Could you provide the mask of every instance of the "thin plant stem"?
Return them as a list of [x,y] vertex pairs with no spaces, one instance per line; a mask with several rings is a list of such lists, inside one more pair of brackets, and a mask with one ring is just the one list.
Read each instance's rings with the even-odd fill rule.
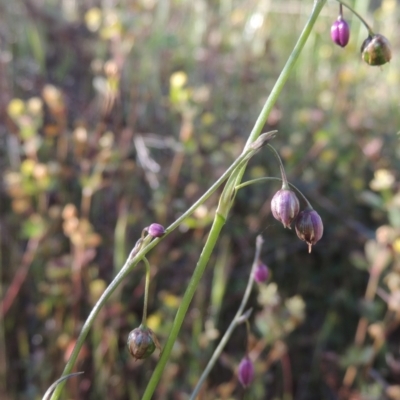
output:
[[[271,111],[299,56],[324,5],[327,0],[315,0],[312,12],[289,58],[275,84],[251,132],[241,155],[231,165],[228,169],[194,205],[188,209],[185,213],[166,229],[165,235],[150,242],[146,237],[140,251],[133,257],[128,257],[124,265],[93,308],[83,326],[74,348],[63,372],[63,376],[68,375],[71,371],[95,318],[107,300],[122,281],[126,277],[142,258],[185,219],[190,215],[214,193],[221,184],[235,171],[238,166],[243,164],[243,168],[237,179],[239,185],[247,161],[255,151],[251,146],[260,135]],[[208,239],[195,269],[188,287],[184,295],[185,304],[183,300],[175,318],[167,343],[145,391],[143,399],[150,399],[153,393],[168,359],[193,295],[196,290],[201,277],[225,221],[221,214],[216,213]],[[56,388],[51,399],[58,400],[65,382],[63,380]]]
[[[390,256],[387,252],[377,255],[373,265],[371,266],[369,278],[364,297],[366,302],[371,303],[374,299],[377,293],[380,277],[388,262]],[[359,320],[355,336],[354,343],[357,348],[361,348],[365,340],[367,333],[369,322],[366,317],[361,317]],[[355,380],[358,370],[356,365],[352,364],[347,369],[343,381],[343,386],[346,388],[350,388]]]
[[52,392],[60,383],[72,377],[83,374],[84,372],[82,371],[80,372],[72,373],[68,375],[66,375],[60,378],[51,385],[46,392],[43,397],[42,400],[49,400]]
[[272,151],[277,159],[280,166],[281,173],[282,177],[283,187],[281,188],[288,189],[289,187],[288,182],[286,174],[283,163],[279,154],[274,147],[268,144],[269,149]]
[[[282,181],[282,179],[281,178],[273,177],[265,177],[261,178],[257,178],[249,181],[247,181],[235,187],[236,191],[250,185],[266,181],[273,180]],[[303,193],[293,184],[289,182],[288,181],[288,185],[297,191],[302,197],[306,203],[308,208],[313,209],[312,205],[311,204]]]
[[175,317],[169,336],[165,345],[158,363],[149,381],[146,389],[141,400],[149,400],[151,399],[165,366],[169,359],[170,354],[181,327],[194,294],[196,291],[209,259],[219,236],[221,230],[225,222],[225,218],[217,213],[215,218],[205,245],[181,302],[180,306]]
[[143,257],[143,262],[145,263],[146,269],[145,287],[144,298],[144,302],[142,320],[142,325],[146,325],[147,318],[148,298],[149,291],[150,277],[150,265],[146,257]]
[[[250,351],[249,347],[250,331],[250,324],[247,318],[245,322],[246,326],[246,354],[247,358]],[[254,283],[254,280],[255,266],[257,266],[258,261],[257,259],[257,263],[253,263],[253,267],[251,273],[252,276],[250,277],[252,280],[252,287]]]
[[[186,212],[167,228],[165,234],[161,237],[150,242],[151,237],[147,236],[144,240],[140,239],[140,244],[138,249],[134,248],[128,257],[120,271],[106,289],[91,311],[84,324],[79,335],[69,359],[64,369],[62,376],[70,374],[77,359],[84,342],[95,319],[103,306],[111,295],[125,278],[145,255],[170,233],[175,229],[215,192],[231,174],[237,168],[249,159],[258,150],[249,148],[249,150],[241,154],[231,165],[226,171],[210,188],[202,197],[189,208]],[[51,400],[56,400],[58,399],[65,384],[65,381],[61,381],[54,391]]]
[[[256,241],[256,248],[253,262],[246,288],[240,305],[234,317],[213,354],[199,379],[199,380],[191,395],[190,400],[195,400],[202,386],[221,354],[237,325],[244,321],[241,320],[243,312],[246,306],[254,284],[254,273],[259,261],[262,247],[264,241],[261,235],[258,235]],[[247,325],[247,336],[246,355],[248,352],[248,344],[249,328]],[[248,326],[248,322],[246,318],[246,323]]]
[[[170,334],[159,361],[152,375],[142,398],[144,400],[150,400],[160,379],[165,366],[169,358],[174,343],[176,339],[194,293],[196,290],[200,280],[216,242],[232,203],[224,202],[224,209],[220,209],[221,203],[215,216],[211,230],[187,289],[186,290],[172,326]],[[289,58],[277,80],[250,134],[243,151],[245,155],[260,135],[271,111],[279,96],[296,63],[318,17],[327,0],[315,0],[312,12]],[[235,185],[233,185],[223,192],[221,197],[227,198],[227,194],[233,196],[235,192]],[[237,176],[236,183],[239,184],[245,169],[245,164],[239,171],[234,172]]]
[[[369,25],[359,13],[352,8],[352,7],[340,0],[336,0],[340,3],[340,5],[345,7],[349,9],[364,25],[366,28],[370,36],[374,36],[375,35],[372,29]],[[342,16],[342,9],[340,9],[340,13]]]
[[313,8],[310,16],[295,46],[279,76],[270,94],[259,115],[246,143],[244,150],[247,150],[251,144],[255,141],[262,131],[271,111],[277,100],[299,57],[317,19],[327,0],[315,0]]

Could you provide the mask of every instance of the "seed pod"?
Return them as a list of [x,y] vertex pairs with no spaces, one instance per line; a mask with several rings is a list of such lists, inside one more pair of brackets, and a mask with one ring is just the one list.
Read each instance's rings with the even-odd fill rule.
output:
[[273,197],[271,203],[271,210],[273,215],[278,221],[282,222],[285,228],[290,228],[291,222],[295,219],[299,212],[300,206],[299,201],[296,195],[292,190],[288,189],[280,189]]
[[243,387],[246,388],[251,384],[254,378],[254,367],[252,362],[246,355],[246,357],[242,359],[239,365],[238,370],[238,378]]
[[139,328],[132,330],[129,334],[127,342],[128,348],[132,356],[136,359],[144,359],[149,357],[153,353],[156,348],[160,349],[159,343],[155,335],[151,329],[143,325],[140,325]]
[[362,59],[368,64],[372,66],[378,66],[383,65],[391,60],[391,53],[390,42],[384,36],[379,34],[376,34],[372,36],[371,35],[364,41],[361,47]]
[[342,47],[344,47],[348,44],[350,35],[350,29],[348,24],[346,20],[340,15],[336,21],[334,23],[331,28],[331,37],[333,42]]
[[321,219],[317,212],[312,209],[308,208],[301,212],[300,212],[296,219],[295,226],[297,236],[308,244],[309,252],[311,254],[312,245],[316,244],[321,238],[323,234],[323,224]]
[[261,283],[267,281],[269,276],[269,271],[268,267],[264,264],[260,262],[259,262],[254,272],[254,279],[257,283]]
[[165,230],[163,226],[159,224],[155,223],[153,223],[147,228],[149,235],[150,235],[156,238],[162,237],[165,233]]

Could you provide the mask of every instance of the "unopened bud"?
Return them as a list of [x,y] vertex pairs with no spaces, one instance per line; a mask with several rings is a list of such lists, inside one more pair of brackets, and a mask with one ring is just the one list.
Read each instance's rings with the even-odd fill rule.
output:
[[376,34],[372,36],[371,35],[364,41],[361,47],[362,59],[368,64],[372,66],[378,66],[383,65],[391,60],[391,50],[389,41],[382,35]]
[[144,359],[148,357],[153,353],[156,348],[159,348],[159,344],[157,339],[155,335],[151,329],[144,326],[145,325],[140,325],[139,328],[132,330],[129,334],[127,342],[128,348],[132,356],[136,359]]
[[341,15],[340,15],[336,21],[334,23],[331,28],[331,37],[333,42],[342,47],[344,47],[348,44],[350,35],[350,29],[348,24],[346,20],[345,21]]
[[238,370],[238,378],[243,387],[246,388],[251,384],[254,378],[254,367],[252,361],[246,355],[246,357],[242,359],[239,365]]
[[299,212],[300,206],[299,201],[296,195],[292,190],[288,189],[280,189],[273,197],[271,203],[271,210],[274,217],[283,224],[285,228],[290,228],[291,223],[295,219]]
[[264,264],[260,262],[259,262],[254,272],[254,279],[257,283],[261,283],[267,281],[269,276],[269,271],[268,267]]
[[311,253],[312,245],[316,244],[321,238],[323,234],[323,224],[321,219],[317,212],[312,209],[308,208],[298,214],[295,225],[296,232],[299,238],[307,243],[309,249],[309,253]]
[[162,237],[165,233],[165,230],[163,226],[157,223],[153,223],[147,228],[149,235],[150,235],[156,238]]

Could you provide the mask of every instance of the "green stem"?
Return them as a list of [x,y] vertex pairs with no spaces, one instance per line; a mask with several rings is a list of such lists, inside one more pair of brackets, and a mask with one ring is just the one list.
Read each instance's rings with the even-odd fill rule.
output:
[[279,154],[274,147],[268,144],[269,149],[273,152],[279,163],[282,177],[282,182],[283,184],[282,189],[288,189],[289,187],[289,186],[283,163]]
[[142,400],[150,400],[160,379],[165,366],[170,356],[174,344],[186,315],[189,306],[203,274],[222,228],[225,223],[225,219],[219,214],[217,212],[215,218],[205,245],[181,302],[180,306],[175,317],[172,328],[157,365],[152,375],[142,398]]
[[[149,244],[146,237],[140,251],[133,257],[128,259],[117,275],[107,288],[92,310],[84,324],[71,355],[63,371],[63,376],[70,373],[95,318],[107,300],[122,281],[142,258],[185,219],[195,211],[199,205],[203,204],[243,161],[251,157],[251,145],[260,135],[269,115],[291,72],[308,38],[320,12],[327,0],[315,0],[312,12],[286,64],[276,82],[250,134],[242,153],[227,170],[202,197],[179,218],[166,229],[166,234],[161,238],[155,239]],[[168,341],[168,351],[164,350],[146,390],[144,399],[150,399],[168,358],[189,304],[178,310]],[[215,218],[206,244],[201,255],[190,284],[184,296],[191,299],[200,279],[194,279],[199,266],[204,270],[221,228],[223,224],[219,225],[218,221],[224,220],[218,213]],[[57,400],[66,381],[62,381],[56,388],[51,399]],[[238,185],[244,172],[244,166],[236,181]],[[206,252],[206,247],[211,250]]]
[[313,9],[309,18],[295,46],[279,76],[264,106],[259,115],[246,143],[244,151],[248,149],[252,142],[254,142],[260,134],[268,118],[270,113],[278,98],[297,61],[317,19],[322,9],[326,2],[326,0],[315,0]]
[[[265,177],[261,178],[257,178],[249,181],[247,181],[235,187],[236,191],[250,185],[261,182],[272,180],[282,181],[282,179],[281,178],[273,177]],[[302,197],[310,209],[314,209],[310,203],[306,197],[296,186],[289,182],[288,183],[289,187],[290,186],[298,192]]]
[[[210,188],[200,199],[196,202],[180,217],[166,229],[166,233],[162,237],[149,242],[152,238],[149,236],[143,239],[139,239],[138,244],[132,251],[128,257],[124,265],[116,276],[104,292],[91,311],[82,328],[70,357],[64,369],[62,376],[70,374],[77,359],[81,349],[92,325],[96,317],[107,300],[125,278],[145,255],[170,233],[175,229],[215,192],[231,174],[239,166],[250,158],[258,149],[251,148],[241,154],[231,165],[226,171]],[[60,382],[53,393],[51,400],[55,400],[59,399],[62,390],[65,384],[65,380]]]
[[340,4],[340,5],[344,6],[350,10],[364,25],[368,31],[368,33],[370,36],[374,36],[375,34],[372,29],[369,25],[359,13],[353,9],[353,8],[342,1],[341,0],[337,0]]
[[[222,338],[209,361],[191,395],[190,400],[195,400],[200,390],[202,385],[208,376],[222,352],[236,327],[239,323],[243,322],[241,318],[244,310],[246,306],[254,284],[254,273],[259,261],[263,240],[261,236],[258,236],[256,240],[256,250],[248,282],[240,305],[236,314]],[[247,341],[249,336],[249,330],[247,326]],[[248,347],[246,344],[246,355],[248,352]],[[248,326],[248,321],[246,318],[246,323]]]
[[143,262],[145,263],[146,269],[146,270],[145,291],[144,296],[143,317],[142,315],[142,325],[146,325],[147,318],[148,298],[149,291],[150,277],[150,265],[146,257],[143,257]]
[[[170,355],[175,340],[177,336],[193,295],[196,290],[202,274],[208,261],[211,251],[214,247],[223,224],[219,226],[221,220],[225,221],[221,214],[216,213],[212,228],[189,285],[185,293],[180,307],[175,318],[168,340],[158,364],[148,384],[142,400],[150,400]],[[315,0],[313,9],[309,18],[289,58],[277,80],[249,136],[242,154],[247,154],[248,151],[260,135],[271,111],[279,96],[303,48],[322,9],[327,0]],[[232,185],[228,190],[224,190],[222,196],[233,195],[235,192],[235,186],[239,184],[245,169],[245,164],[237,174],[236,185]],[[229,206],[224,202],[223,214],[227,216],[232,200]]]

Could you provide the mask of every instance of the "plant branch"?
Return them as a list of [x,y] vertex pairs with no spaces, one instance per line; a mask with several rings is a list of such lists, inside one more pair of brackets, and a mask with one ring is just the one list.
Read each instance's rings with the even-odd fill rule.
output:
[[258,235],[256,241],[256,247],[255,254],[247,286],[240,305],[234,317],[209,361],[191,395],[190,400],[195,400],[201,388],[201,387],[211,371],[226,345],[236,327],[243,322],[242,315],[248,301],[254,282],[254,273],[259,261],[262,247],[264,241],[261,235]]
[[218,238],[221,230],[226,221],[221,215],[217,213],[215,218],[205,245],[181,302],[180,306],[175,317],[172,328],[157,365],[151,377],[144,394],[141,400],[150,400],[160,379],[165,366],[170,356],[172,349],[181,327],[194,294],[197,288]]
[[295,46],[279,76],[267,100],[260,113],[245,145],[244,152],[248,149],[251,144],[255,141],[262,131],[272,109],[276,102],[300,55],[304,46],[321,11],[327,0],[315,0],[312,12]]
[[[282,181],[282,179],[281,178],[273,177],[264,177],[262,178],[258,178],[251,180],[245,182],[235,187],[236,190],[238,190],[256,183],[272,180]],[[289,182],[287,182],[289,186],[296,190],[301,196],[304,200],[309,208],[312,209],[314,208],[312,206],[304,194],[293,184]]]
[[145,263],[146,269],[145,287],[144,298],[144,302],[142,320],[142,325],[146,325],[147,316],[148,300],[149,289],[150,277],[150,266],[148,261],[146,257],[143,257],[143,262]]
[[353,8],[342,1],[341,0],[337,0],[340,4],[340,5],[345,7],[349,9],[364,25],[366,28],[370,36],[374,36],[375,34],[372,29],[369,25],[359,13],[353,9]]
[[[104,292],[91,311],[82,328],[70,357],[64,369],[62,376],[70,374],[85,340],[94,321],[103,306],[111,295],[125,278],[145,255],[170,233],[175,229],[215,192],[238,166],[246,162],[259,148],[249,148],[248,151],[242,153],[231,165],[227,170],[210,188],[202,197],[189,208],[186,212],[167,228],[163,236],[152,241],[150,236],[139,240],[125,262],[125,264]],[[65,384],[63,380],[56,388],[50,400],[56,400],[58,399]]]
[[[169,336],[161,357],[151,378],[144,393],[143,400],[150,400],[170,355],[174,343],[176,339],[194,293],[196,290],[203,272],[216,242],[230,208],[233,203],[235,188],[240,182],[244,172],[246,162],[244,161],[239,171],[232,171],[236,176],[235,182],[231,185],[225,187],[219,204],[218,211],[215,216],[211,230],[204,248],[177,313]],[[271,111],[287,80],[296,63],[316,21],[316,20],[327,0],[315,0],[313,9],[309,18],[289,58],[277,80],[249,136],[242,154],[246,154],[254,145],[257,139],[260,135]],[[229,202],[225,200],[230,198]]]

